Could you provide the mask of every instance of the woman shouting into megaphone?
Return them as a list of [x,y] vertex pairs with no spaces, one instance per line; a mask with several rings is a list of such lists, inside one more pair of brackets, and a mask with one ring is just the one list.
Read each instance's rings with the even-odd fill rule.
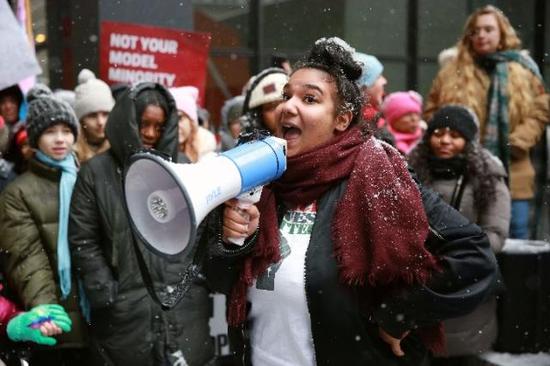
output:
[[[279,180],[264,188],[260,202],[241,216],[230,202],[224,210],[217,238],[224,240],[237,236],[248,238],[249,254],[234,266],[220,267],[218,271],[239,270],[229,287],[228,312],[231,345],[239,364],[268,365],[420,365],[430,352],[443,352],[444,343],[440,320],[461,315],[473,309],[496,283],[496,265],[486,237],[478,227],[470,223],[431,192],[420,187],[397,150],[371,136],[361,123],[362,95],[356,82],[361,75],[361,65],[354,60],[354,50],[339,38],[322,38],[315,43],[306,58],[296,65],[283,91],[283,102],[277,108],[278,128],[273,132],[287,141],[287,170]],[[231,252],[232,244],[222,244],[226,247],[225,255]]]

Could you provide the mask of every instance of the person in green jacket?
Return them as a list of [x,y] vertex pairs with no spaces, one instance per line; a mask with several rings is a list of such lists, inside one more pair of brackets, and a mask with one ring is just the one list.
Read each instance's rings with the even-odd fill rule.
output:
[[[77,173],[77,165],[72,149],[78,133],[78,123],[73,110],[68,104],[55,98],[45,85],[37,85],[28,94],[29,104],[27,122],[29,144],[37,152],[29,164],[29,170],[8,185],[0,197],[0,225],[2,234],[0,238],[0,249],[5,257],[5,271],[9,285],[15,293],[24,310],[29,310],[39,305],[57,304],[62,313],[66,313],[70,316],[69,327],[54,321],[48,334],[56,337],[56,346],[35,346],[30,362],[34,365],[67,365],[86,364],[84,357],[84,322],[78,306],[78,286],[72,275],[67,231],[70,200]],[[23,323],[23,329],[30,324]]]

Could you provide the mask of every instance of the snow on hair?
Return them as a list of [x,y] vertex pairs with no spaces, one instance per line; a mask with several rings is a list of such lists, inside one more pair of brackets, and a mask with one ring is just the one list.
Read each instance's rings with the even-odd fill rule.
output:
[[340,46],[341,47],[346,51],[352,54],[356,52],[354,48],[350,46],[347,42],[342,39],[338,37],[333,37],[325,38],[327,37],[323,37],[315,41],[315,45],[317,45],[323,43],[333,43]]

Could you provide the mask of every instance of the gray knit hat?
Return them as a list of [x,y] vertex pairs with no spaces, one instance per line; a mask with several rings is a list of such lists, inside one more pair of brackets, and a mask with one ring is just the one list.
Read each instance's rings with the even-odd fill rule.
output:
[[104,112],[110,112],[112,109],[115,103],[111,90],[105,82],[97,78],[93,72],[87,69],[82,69],[78,76],[78,81],[79,85],[75,88],[75,93],[74,110],[78,120],[91,113],[103,111]]
[[66,123],[70,128],[76,140],[78,133],[78,121],[72,108],[68,103],[56,98],[48,87],[43,84],[37,84],[27,94],[28,107],[27,116],[27,128],[29,143],[32,148],[37,148],[38,139],[45,129],[58,123]]

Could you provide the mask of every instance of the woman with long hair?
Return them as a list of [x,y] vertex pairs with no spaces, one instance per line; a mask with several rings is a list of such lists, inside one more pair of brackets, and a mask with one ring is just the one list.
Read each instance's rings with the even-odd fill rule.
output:
[[441,106],[449,104],[462,104],[473,110],[480,122],[480,143],[502,161],[509,175],[512,201],[512,217],[510,231],[511,238],[528,238],[529,201],[534,197],[534,182],[535,172],[528,153],[540,138],[549,119],[549,97],[544,88],[544,84],[537,65],[521,48],[521,42],[506,16],[496,7],[489,5],[476,10],[467,20],[462,37],[457,44],[457,56],[442,67],[433,83],[426,106],[425,115],[427,121]]

